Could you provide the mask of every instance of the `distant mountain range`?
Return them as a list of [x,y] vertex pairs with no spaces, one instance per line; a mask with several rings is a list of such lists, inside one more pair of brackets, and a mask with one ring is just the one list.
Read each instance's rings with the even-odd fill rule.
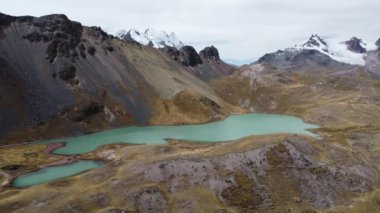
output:
[[[365,63],[364,56],[367,51],[371,49],[375,49],[375,46],[370,46],[369,44],[365,43],[360,39],[356,37],[352,37],[350,40],[339,42],[329,39],[325,39],[316,34],[311,36],[309,40],[305,43],[301,45],[296,45],[292,50],[300,50],[304,49],[317,50],[322,53],[328,56],[337,61],[344,63],[356,65],[364,65]],[[292,51],[291,47],[289,50]]]
[[337,68],[353,66],[365,66],[368,64],[366,58],[375,51],[377,51],[376,45],[364,42],[360,39],[356,37],[352,37],[351,39],[344,41],[339,41],[322,37],[314,33],[305,43],[271,53],[266,54],[257,60],[254,64],[267,64],[282,69],[291,69],[303,67],[328,66]]

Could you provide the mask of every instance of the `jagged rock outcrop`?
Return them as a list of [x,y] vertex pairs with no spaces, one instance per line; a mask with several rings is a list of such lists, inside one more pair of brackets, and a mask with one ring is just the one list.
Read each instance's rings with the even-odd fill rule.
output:
[[201,58],[195,49],[191,46],[184,46],[179,50],[174,47],[167,47],[163,49],[169,54],[172,59],[180,63],[185,66],[189,66],[193,67],[195,66],[203,63]]
[[188,71],[204,81],[207,81],[229,75],[234,71],[233,67],[227,64],[220,59],[219,53],[217,49],[213,46],[207,47],[198,54],[194,48],[190,46],[185,46],[179,50],[173,47],[167,47],[163,49],[172,59],[180,63],[186,67]]
[[189,46],[185,46],[181,48],[180,51],[179,61],[186,66],[195,66],[199,64],[202,64],[202,59],[194,48],[195,47]]
[[57,56],[61,56],[70,57],[72,61],[78,57],[78,53],[74,49],[80,44],[81,40],[83,29],[82,25],[77,22],[71,21],[64,15],[58,14],[56,15],[49,15],[31,19],[25,24],[33,26],[33,31],[27,34],[23,35],[23,37],[31,42],[44,42],[48,43],[48,47],[46,51],[47,55],[47,59],[52,63]]
[[349,40],[344,42],[344,43],[347,47],[347,49],[355,53],[363,53],[367,52],[367,49],[362,46],[362,44],[364,44],[361,39],[356,38],[358,37],[353,37]]
[[218,49],[213,46],[209,47],[207,47],[201,51],[200,52],[200,56],[204,58],[212,60],[216,60],[216,61],[220,60],[220,56],[219,55]]

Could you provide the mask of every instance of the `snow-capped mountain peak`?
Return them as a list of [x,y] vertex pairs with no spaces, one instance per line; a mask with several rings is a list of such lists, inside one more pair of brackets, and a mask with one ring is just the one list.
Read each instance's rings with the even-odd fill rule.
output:
[[328,50],[328,45],[324,39],[322,38],[317,34],[313,34],[308,41],[303,44],[302,47],[307,48],[315,48],[315,47],[323,49]]
[[167,33],[163,31],[158,31],[152,28],[149,28],[145,30],[143,34],[148,38],[151,39],[160,39],[160,38],[164,39],[168,37],[169,37]]
[[178,49],[182,48],[184,45],[173,32],[168,35],[165,31],[158,31],[152,28],[149,28],[142,32],[141,32],[135,29],[132,29],[128,31],[122,30],[117,33],[116,32],[116,36],[122,39],[129,41],[135,41],[143,45],[151,45],[156,48],[162,48],[166,46],[173,47],[177,48]]
[[148,39],[144,36],[142,36],[140,32],[138,30],[134,29],[130,29],[129,31],[123,30],[119,31],[116,35],[118,37],[125,40],[132,41],[132,40],[144,45],[148,45],[149,43],[149,39]]
[[309,49],[316,50],[326,55],[339,62],[355,65],[364,65],[365,63],[364,57],[367,49],[371,48],[360,39],[353,37],[349,40],[343,42],[336,39],[326,38],[322,37],[317,34],[313,34],[308,41],[300,45],[296,45],[295,47],[290,49],[300,50],[305,49]]

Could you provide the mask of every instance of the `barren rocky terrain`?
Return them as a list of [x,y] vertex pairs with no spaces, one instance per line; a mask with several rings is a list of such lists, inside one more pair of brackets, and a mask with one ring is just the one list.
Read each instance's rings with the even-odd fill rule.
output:
[[[17,212],[40,212],[42,208],[60,212],[86,212],[90,211],[109,212],[117,211],[162,212],[203,212],[207,211],[232,212],[316,212],[321,211],[338,212],[355,211],[360,212],[380,208],[377,202],[377,190],[379,186],[379,157],[378,153],[380,132],[378,97],[379,84],[360,69],[351,72],[333,73],[320,71],[304,74],[295,72],[284,76],[269,71],[258,78],[252,76],[255,70],[244,69],[235,75],[214,81],[211,86],[229,102],[256,112],[266,112],[296,115],[307,121],[320,125],[320,129],[314,131],[320,135],[319,139],[298,135],[280,135],[254,136],[235,141],[219,144],[188,143],[179,141],[171,141],[166,145],[148,145],[130,146],[118,145],[103,147],[96,151],[82,156],[82,158],[103,159],[109,162],[103,167],[74,177],[51,183],[20,190],[5,187],[1,193],[0,207]],[[106,159],[104,153],[108,151],[114,153],[111,158]],[[41,190],[45,191],[43,198],[35,195]]]

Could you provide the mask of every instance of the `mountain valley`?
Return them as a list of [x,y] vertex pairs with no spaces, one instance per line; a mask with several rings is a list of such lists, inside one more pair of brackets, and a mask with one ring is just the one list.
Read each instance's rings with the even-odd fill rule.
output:
[[[218,49],[211,45],[198,52],[178,39],[176,35],[149,29],[143,32],[135,30],[122,31],[115,36],[108,34],[98,27],[88,27],[57,14],[39,17],[23,16],[17,17],[0,14],[0,212],[98,212],[105,213],[128,212],[376,212],[380,207],[380,143],[380,45],[367,43],[356,37],[335,43],[318,35],[312,35],[308,41],[300,45],[267,54],[248,65],[234,66],[224,62]],[[232,114],[259,113],[290,115],[319,126],[309,131],[319,136],[284,133],[254,135],[218,143],[167,138],[165,144],[132,144],[127,141],[103,145],[93,151],[74,155],[55,154],[54,150],[63,146],[68,137],[75,137],[127,126],[170,125],[194,125],[224,120]],[[17,177],[46,167],[76,162],[80,160],[102,161],[104,166],[70,177],[25,188],[14,188],[12,182]],[[31,143],[58,137],[58,144]]]

